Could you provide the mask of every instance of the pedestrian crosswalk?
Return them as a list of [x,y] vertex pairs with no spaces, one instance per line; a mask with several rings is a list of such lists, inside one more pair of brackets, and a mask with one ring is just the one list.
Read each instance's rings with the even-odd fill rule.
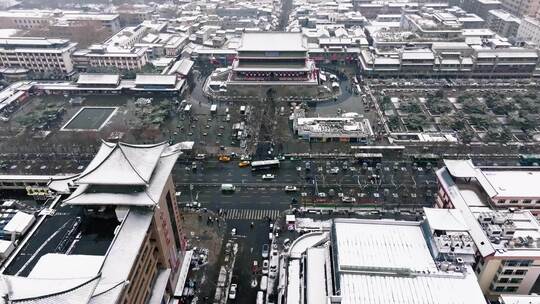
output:
[[275,219],[279,216],[280,211],[275,209],[262,209],[258,210],[254,209],[227,209],[225,217],[226,219],[249,220],[257,220],[264,219],[268,218]]

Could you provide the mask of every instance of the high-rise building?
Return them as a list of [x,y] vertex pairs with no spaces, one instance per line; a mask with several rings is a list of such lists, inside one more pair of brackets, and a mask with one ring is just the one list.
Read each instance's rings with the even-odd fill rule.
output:
[[[165,143],[150,145],[136,145],[104,142],[95,157],[82,173],[67,179],[63,192],[71,192],[66,199],[58,198],[58,214],[52,213],[49,217],[45,217],[29,237],[25,247],[19,247],[5,265],[0,286],[1,297],[12,303],[72,303],[69,299],[77,299],[77,303],[107,304],[167,303],[174,293],[179,276],[185,245],[180,226],[180,218],[171,171],[180,152],[177,146],[170,146]],[[42,243],[47,245],[35,250]]]

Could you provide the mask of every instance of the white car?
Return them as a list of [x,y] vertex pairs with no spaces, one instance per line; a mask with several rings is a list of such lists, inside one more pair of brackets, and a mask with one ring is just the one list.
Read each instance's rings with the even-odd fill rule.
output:
[[232,284],[230,285],[229,294],[229,298],[234,300],[236,298],[237,290],[237,284]]
[[262,248],[262,257],[264,258],[268,258],[269,252],[269,248],[268,244],[264,244]]
[[357,200],[353,197],[351,197],[343,196],[342,198],[342,202],[347,203],[355,203],[356,201]]
[[262,274],[268,274],[269,268],[269,262],[266,258],[263,262],[262,267]]
[[334,167],[329,170],[331,174],[335,174],[334,175],[339,173],[339,169],[338,167]]
[[264,174],[263,176],[262,174],[262,179],[265,180],[272,180],[276,177],[272,174]]
[[285,191],[288,192],[295,192],[297,191],[297,187],[295,186],[285,186]]
[[328,195],[324,192],[320,192],[316,195],[320,198],[326,198],[327,196]]

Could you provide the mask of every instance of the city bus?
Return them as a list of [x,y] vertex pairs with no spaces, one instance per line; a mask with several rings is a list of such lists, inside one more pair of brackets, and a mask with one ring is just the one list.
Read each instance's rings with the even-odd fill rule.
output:
[[519,157],[519,162],[521,166],[538,166],[540,163],[540,154],[520,154]]
[[438,162],[439,162],[440,158],[438,155],[434,154],[413,154],[412,157],[411,161],[417,165],[418,166],[422,167],[430,165],[431,166],[437,166]]
[[280,167],[280,161],[278,160],[263,160],[261,161],[253,161],[251,164],[251,170],[254,171],[263,170],[267,170],[276,169]]
[[372,166],[382,162],[383,154],[381,153],[356,153],[354,156],[358,163],[363,165],[364,163],[368,165],[368,166]]

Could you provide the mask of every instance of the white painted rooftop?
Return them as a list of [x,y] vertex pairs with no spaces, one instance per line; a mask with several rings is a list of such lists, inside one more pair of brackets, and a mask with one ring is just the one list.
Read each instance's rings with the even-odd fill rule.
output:
[[40,279],[65,279],[87,277],[93,277],[98,274],[104,260],[104,256],[69,254],[49,253],[42,256],[38,261],[28,276],[29,278]]
[[306,293],[307,303],[312,304],[327,304],[327,298],[326,283],[324,279],[325,275],[325,248],[311,248],[307,250],[307,291]]
[[268,32],[255,32],[251,33],[244,33],[241,44],[238,51],[308,51],[304,43],[304,39],[301,33]]
[[392,271],[435,272],[437,268],[431,256],[421,230],[418,223],[412,222],[376,221],[354,221],[348,222],[341,220],[334,223],[334,238],[336,246],[337,266],[341,271],[348,270],[376,269]]
[[77,79],[77,84],[91,84],[112,85],[118,85],[120,80],[120,76],[116,74],[80,74],[78,80]]
[[405,277],[401,276],[377,276],[345,273],[341,275],[340,279],[342,300],[341,304],[402,304],[406,303],[423,304],[485,304],[486,302],[476,280],[475,274],[470,274],[463,278],[428,276]]
[[11,233],[12,232],[21,234],[25,232],[34,222],[35,221],[35,217],[31,214],[27,214],[27,213],[21,211],[17,211],[17,212],[13,217],[7,224],[3,229],[7,232]]
[[536,198],[540,197],[540,187],[537,186],[540,184],[540,171],[509,170],[498,171],[481,170],[487,180],[493,187],[497,193],[496,197],[499,198],[509,197]]
[[158,86],[165,85],[170,86],[174,86],[176,83],[176,76],[172,75],[168,75],[146,74],[137,74],[135,81],[136,86],[137,85],[142,85],[151,86],[153,85]]
[[80,184],[122,185],[145,185],[149,183],[153,171],[157,164],[160,157],[166,146],[166,142],[155,145],[132,145],[121,143],[115,144],[113,143],[103,142],[100,149],[94,158],[87,167],[80,175],[76,182]]
[[453,231],[468,231],[469,229],[462,215],[460,210],[454,209],[428,208],[423,208],[426,220],[429,222],[429,226],[434,230]]

